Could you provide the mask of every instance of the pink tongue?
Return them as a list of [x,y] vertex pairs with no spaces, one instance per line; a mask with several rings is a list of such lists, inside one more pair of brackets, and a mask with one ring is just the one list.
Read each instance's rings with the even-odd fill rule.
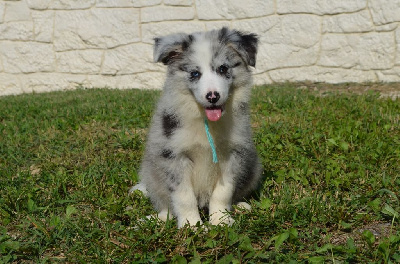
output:
[[207,116],[208,120],[213,121],[218,121],[222,115],[222,109],[220,108],[216,108],[218,109],[205,109],[205,112]]

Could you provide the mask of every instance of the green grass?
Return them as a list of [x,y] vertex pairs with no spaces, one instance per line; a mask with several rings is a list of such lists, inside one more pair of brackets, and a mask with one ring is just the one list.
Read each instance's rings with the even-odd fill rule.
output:
[[137,193],[127,196],[128,188],[137,181],[137,173],[153,108],[159,95],[158,91],[116,90],[82,90],[41,94],[0,97],[0,262],[37,263],[78,262],[141,263],[160,262],[187,263],[261,263],[393,263],[400,262],[400,100],[378,99],[376,92],[360,95],[327,92],[323,94],[303,89],[295,89],[301,84],[279,84],[255,88],[252,104],[252,119],[255,141],[264,166],[265,181],[259,198],[250,201],[254,209],[249,213],[237,210],[231,214],[236,221],[232,227],[206,225],[208,232],[201,227],[196,230],[185,228],[178,230],[174,219],[165,223],[143,219],[154,212],[148,199]]

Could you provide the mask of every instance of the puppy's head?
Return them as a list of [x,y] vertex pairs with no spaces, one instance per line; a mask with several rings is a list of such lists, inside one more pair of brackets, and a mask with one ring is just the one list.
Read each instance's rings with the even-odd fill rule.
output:
[[176,34],[158,38],[155,39],[154,54],[154,58],[155,62],[161,62],[168,66],[168,70],[170,78],[177,78],[186,84],[184,88],[190,90],[194,96],[196,100],[205,110],[206,115],[210,121],[215,121],[219,120],[223,113],[225,104],[229,96],[234,89],[243,86],[249,79],[249,66],[255,67],[258,41],[256,34],[244,34],[238,31],[225,28],[206,32],[201,32],[190,34]]

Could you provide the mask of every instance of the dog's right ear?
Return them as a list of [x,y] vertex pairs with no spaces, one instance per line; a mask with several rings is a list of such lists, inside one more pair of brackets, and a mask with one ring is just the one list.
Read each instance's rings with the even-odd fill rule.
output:
[[177,34],[156,38],[153,40],[155,41],[154,48],[154,62],[161,62],[166,65],[172,64],[174,62],[180,59],[183,53],[190,45],[193,39],[192,35],[185,34]]

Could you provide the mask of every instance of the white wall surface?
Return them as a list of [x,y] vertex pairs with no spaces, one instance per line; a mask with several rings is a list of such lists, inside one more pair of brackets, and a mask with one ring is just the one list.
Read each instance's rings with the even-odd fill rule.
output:
[[80,85],[90,87],[161,89],[166,67],[152,63],[152,39],[156,36],[177,32],[189,32],[207,30],[225,26],[258,34],[261,41],[257,58],[257,66],[254,70],[256,84],[289,81],[305,81],[337,83],[346,82],[387,82],[400,81],[400,0],[214,0],[6,0],[0,0],[0,95],[73,89]]

